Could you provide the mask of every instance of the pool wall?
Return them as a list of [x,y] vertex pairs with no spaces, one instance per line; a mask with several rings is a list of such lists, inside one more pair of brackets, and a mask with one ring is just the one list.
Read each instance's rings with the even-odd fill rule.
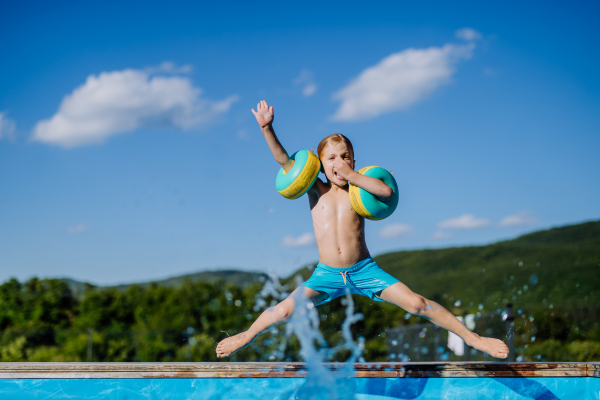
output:
[[[301,363],[48,363],[0,363],[0,398],[15,399],[141,399],[275,399],[333,398],[329,396],[319,397],[324,389],[311,387],[306,365]],[[359,400],[405,399],[571,399],[600,399],[600,363],[374,363],[370,364],[354,364],[355,377],[338,376],[331,383],[341,398],[355,398]],[[342,370],[343,364],[327,364],[328,369],[334,373]]]

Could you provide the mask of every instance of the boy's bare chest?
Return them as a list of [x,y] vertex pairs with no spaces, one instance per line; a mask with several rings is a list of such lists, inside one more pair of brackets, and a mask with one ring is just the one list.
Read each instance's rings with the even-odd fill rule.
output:
[[326,193],[321,195],[314,207],[312,209],[312,213],[314,222],[319,222],[326,223],[329,221],[357,220],[359,217],[353,209],[347,192],[340,192],[336,193]]

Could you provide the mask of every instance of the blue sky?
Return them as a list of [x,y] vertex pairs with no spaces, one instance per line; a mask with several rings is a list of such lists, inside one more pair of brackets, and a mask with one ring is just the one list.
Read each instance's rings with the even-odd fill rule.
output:
[[376,164],[393,171],[401,190],[398,209],[388,220],[367,223],[367,242],[373,255],[393,250],[455,246],[490,243],[535,230],[600,218],[600,80],[598,76],[600,32],[598,2],[419,3],[266,3],[155,3],[12,2],[3,5],[0,15],[0,227],[0,278],[68,277],[100,284],[143,281],[208,269],[231,268],[272,271],[285,276],[301,265],[318,260],[307,199],[287,201],[274,190],[277,168],[250,110],[262,98],[275,107],[275,129],[288,152],[315,147],[323,136],[340,131],[353,140],[358,167]]

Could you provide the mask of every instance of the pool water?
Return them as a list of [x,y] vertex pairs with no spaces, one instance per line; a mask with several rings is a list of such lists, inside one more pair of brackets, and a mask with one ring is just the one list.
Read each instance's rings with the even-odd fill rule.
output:
[[311,389],[305,378],[222,378],[144,379],[0,379],[0,399],[37,399],[52,400],[56,399],[133,400],[167,399],[171,400],[188,399],[278,399],[325,399],[330,398],[368,400],[399,399],[459,399],[464,400],[503,399],[536,399],[540,400],[565,399],[599,399],[600,389],[600,379],[592,377],[546,377],[542,378],[347,378],[337,382],[338,386],[335,397],[324,394],[322,388]]

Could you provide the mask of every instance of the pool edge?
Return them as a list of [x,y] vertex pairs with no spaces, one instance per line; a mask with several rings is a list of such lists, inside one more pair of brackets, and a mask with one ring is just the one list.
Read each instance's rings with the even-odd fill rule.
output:
[[[306,376],[307,368],[305,363],[36,363],[0,363],[0,379],[148,379],[171,378],[296,378]],[[547,362],[527,363],[446,363],[432,362],[428,363],[354,363],[355,378],[442,378],[483,377],[600,377],[600,363],[566,362],[551,363]],[[345,364],[341,363],[326,364],[331,371],[341,370]]]

